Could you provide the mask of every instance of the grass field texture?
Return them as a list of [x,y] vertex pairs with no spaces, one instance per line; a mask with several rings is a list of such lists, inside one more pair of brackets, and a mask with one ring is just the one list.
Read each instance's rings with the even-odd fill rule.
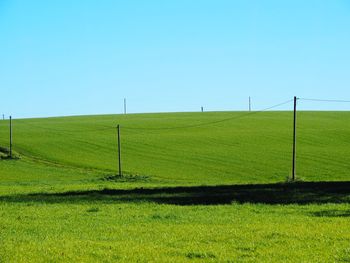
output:
[[[0,262],[95,261],[181,262],[185,261],[254,262],[350,262],[350,188],[349,184],[350,158],[350,112],[298,112],[297,176],[300,183],[284,184],[291,174],[292,140],[292,112],[209,112],[202,113],[135,114],[121,115],[86,116],[13,120],[13,138],[16,160],[0,159]],[[117,149],[116,124],[121,124],[122,163],[125,176],[117,179]],[[8,121],[0,121],[0,147],[8,147]]]

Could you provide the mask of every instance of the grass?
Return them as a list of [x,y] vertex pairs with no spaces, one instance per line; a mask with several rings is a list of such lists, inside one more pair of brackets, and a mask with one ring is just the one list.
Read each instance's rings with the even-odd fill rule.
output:
[[[8,131],[6,121],[0,121],[0,145],[1,149],[0,172],[0,262],[94,261],[111,262],[119,261],[124,262],[257,262],[350,262],[350,187],[349,183],[350,159],[349,135],[350,129],[350,112],[298,112],[297,174],[300,183],[284,183],[290,175],[291,155],[292,112],[269,112],[247,115],[241,112],[213,112],[204,113],[142,114],[90,116],[14,120],[14,151],[19,159],[11,160],[6,158]],[[121,124],[123,170],[126,176],[117,179],[116,124]],[[198,127],[168,129],[168,127],[193,126]]]

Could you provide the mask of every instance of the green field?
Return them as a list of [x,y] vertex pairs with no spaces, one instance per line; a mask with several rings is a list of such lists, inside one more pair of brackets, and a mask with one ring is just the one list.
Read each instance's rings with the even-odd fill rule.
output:
[[[205,113],[176,113],[87,116],[31,119],[14,119],[13,124],[13,148],[18,159],[10,160],[5,158],[0,160],[0,262],[94,261],[111,262],[119,261],[158,262],[257,262],[350,262],[350,183],[346,183],[350,178],[350,112],[299,112],[297,129],[297,183],[286,183],[291,174],[292,140],[292,112],[209,112]],[[117,178],[117,151],[116,124],[121,124],[123,178]],[[8,121],[0,121],[0,147],[8,147]]]

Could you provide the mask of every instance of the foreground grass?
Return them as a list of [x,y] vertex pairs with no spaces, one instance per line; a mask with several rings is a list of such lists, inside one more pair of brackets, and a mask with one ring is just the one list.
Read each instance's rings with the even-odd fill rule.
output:
[[47,192],[20,194],[0,195],[0,258],[2,262],[45,262],[49,261],[104,262],[182,262],[186,261],[233,262],[350,262],[350,191],[349,182],[342,183],[310,183],[255,185],[244,185],[201,187],[170,187],[152,188],[87,190],[89,191],[73,190],[66,192]]
[[2,262],[10,262],[87,261],[113,262],[117,260],[127,262],[172,262],[195,261],[246,262],[348,262],[350,258],[349,207],[344,205],[310,205],[300,206],[296,205],[282,206],[240,204],[212,206],[178,206],[147,203],[69,202],[47,204],[38,202],[28,203],[2,203],[0,208],[1,220],[0,228],[1,238],[0,258]]

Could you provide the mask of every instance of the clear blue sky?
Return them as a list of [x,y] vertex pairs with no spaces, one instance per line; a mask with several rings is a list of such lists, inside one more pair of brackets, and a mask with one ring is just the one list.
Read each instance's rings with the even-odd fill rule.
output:
[[[289,99],[293,96],[334,99],[350,99],[350,0],[285,1],[215,0],[129,0],[125,1],[111,0],[32,0],[0,0],[0,113],[11,114],[17,117],[118,113],[123,111],[123,97],[127,98],[129,112],[197,111],[202,105],[208,110],[247,110],[247,96],[252,96],[254,109],[258,109]],[[337,105],[310,103],[303,105],[304,109],[336,109]]]

